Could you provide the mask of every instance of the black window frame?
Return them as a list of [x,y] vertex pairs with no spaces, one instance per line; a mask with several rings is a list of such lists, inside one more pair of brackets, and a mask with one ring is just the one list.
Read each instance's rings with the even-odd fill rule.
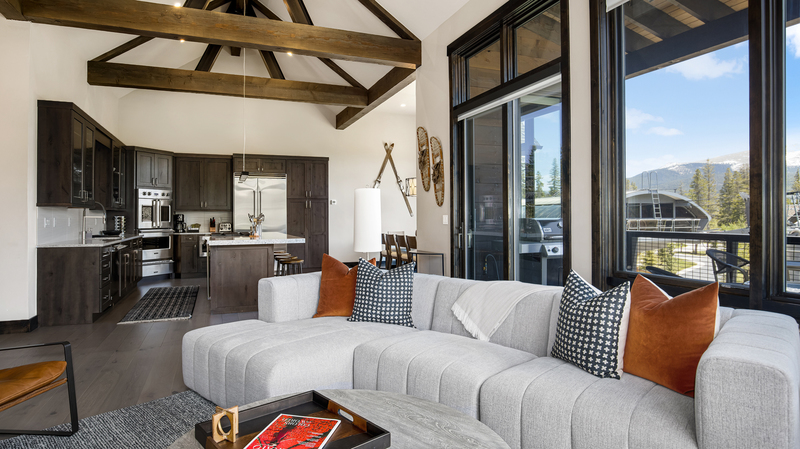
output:
[[[561,47],[561,57],[523,74],[517,76],[515,28],[556,4],[559,0],[511,0],[446,47],[450,67],[451,175],[450,191],[451,197],[451,276],[465,278],[466,233],[463,227],[465,207],[463,195],[465,152],[463,137],[463,129],[458,120],[459,115],[495,101],[547,77],[561,73],[562,103],[561,121],[562,147],[561,162],[563,241],[564,253],[563,258],[564,282],[571,268],[571,236],[570,189],[571,131],[569,73],[569,0],[560,0]],[[467,59],[495,41],[499,37],[501,44],[501,85],[469,99]],[[514,131],[510,124],[514,113],[507,103],[502,106],[503,114],[503,201],[505,205],[506,223],[510,223],[513,212],[512,175],[513,165],[511,158],[513,150],[510,146],[514,138]],[[506,225],[503,238],[505,257],[503,263],[507,278],[514,272],[512,240]]]
[[[800,317],[800,296],[786,291],[784,282],[786,274],[785,259],[786,240],[783,213],[777,215],[766,211],[783,210],[785,174],[785,124],[786,78],[785,49],[786,5],[784,0],[749,0],[748,5],[750,146],[750,288],[720,286],[720,304],[735,307],[767,310]],[[621,45],[625,27],[621,7],[606,13],[606,1],[590,2],[592,94],[592,190],[596,200],[592,211],[593,241],[592,251],[594,284],[601,289],[635,279],[637,273],[623,270],[625,235],[625,188],[623,172],[625,141],[624,115],[625,99],[624,50]],[[646,274],[671,294],[679,294],[707,284],[708,282]]]

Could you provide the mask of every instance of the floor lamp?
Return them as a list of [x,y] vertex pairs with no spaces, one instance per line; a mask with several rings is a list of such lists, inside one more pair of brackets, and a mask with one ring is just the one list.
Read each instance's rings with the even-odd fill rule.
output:
[[380,189],[374,188],[361,188],[355,190],[354,223],[354,251],[358,253],[366,253],[365,260],[369,260],[369,252],[379,252],[382,250],[381,235],[381,202]]

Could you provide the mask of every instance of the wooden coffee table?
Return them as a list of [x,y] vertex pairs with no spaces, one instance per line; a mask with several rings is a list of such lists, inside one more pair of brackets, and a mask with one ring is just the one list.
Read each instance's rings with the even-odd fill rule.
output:
[[[324,390],[320,393],[368,420],[388,430],[391,434],[391,447],[412,449],[449,447],[458,448],[477,448],[508,449],[509,447],[497,434],[484,424],[473,418],[444,405],[407,395],[369,390]],[[169,449],[195,449],[203,447],[194,439],[194,431],[190,431],[173,444]],[[282,399],[292,395],[286,395],[240,407],[243,410]]]

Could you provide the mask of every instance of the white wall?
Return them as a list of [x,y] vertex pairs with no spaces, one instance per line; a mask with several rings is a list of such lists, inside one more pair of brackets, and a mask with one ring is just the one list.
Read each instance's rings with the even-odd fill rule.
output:
[[0,321],[28,319],[35,314],[34,305],[30,301],[35,279],[32,275],[34,267],[31,262],[31,246],[35,241],[35,232],[31,235],[31,218],[28,205],[35,200],[35,180],[31,183],[29,169],[31,156],[29,152],[29,129],[32,118],[30,99],[30,26],[24,23],[7,21],[0,17],[0,106],[0,150],[3,156],[3,162],[0,166],[0,188],[4,192],[2,206],[4,219],[0,221],[0,283],[4,291],[0,298]]
[[[24,320],[36,316],[36,249],[38,228],[44,225],[44,216],[74,217],[80,212],[63,210],[55,211],[44,210],[42,220],[37,219],[36,196],[37,100],[41,99],[73,102],[115,134],[117,123],[117,97],[108,89],[91,87],[86,82],[86,61],[101,53],[103,48],[116,43],[125,37],[106,38],[107,34],[98,32],[88,33],[72,29],[10,21],[0,17],[0,131],[0,147],[5,161],[0,167],[0,188],[7,193],[2,201],[4,218],[0,223],[0,284],[4,288],[0,299],[0,321]],[[70,234],[66,219],[57,221],[58,229],[48,228],[45,239],[54,234]]]
[[[450,189],[451,144],[450,140],[449,69],[446,47],[451,43],[504,4],[506,0],[471,0],[442,25],[423,41],[423,64],[417,73],[417,125],[427,128],[429,136],[437,136],[441,141],[444,149],[446,189]],[[571,169],[572,179],[572,217],[586,217],[586,210],[591,210],[591,175],[589,37],[589,0],[570,0],[571,87],[572,153]],[[436,205],[433,188],[428,192],[424,192],[420,185],[418,192],[418,246],[423,249],[447,253],[446,267],[449,272],[451,248],[450,243],[450,225],[442,225],[442,216],[450,213],[450,192],[446,190],[445,203],[441,208]],[[588,280],[591,275],[591,259],[585,256],[591,245],[591,224],[582,219],[579,223],[573,220],[572,233],[572,248],[573,268]],[[430,269],[423,263],[422,270]],[[439,268],[429,268],[437,273]]]
[[[394,143],[393,158],[402,179],[415,176],[415,115],[381,113],[380,107],[342,132],[334,128],[335,114],[331,108],[302,103],[255,100],[247,100],[243,110],[243,101],[239,98],[166,92],[138,91],[121,98],[120,106],[121,139],[128,144],[183,153],[218,154],[243,153],[243,129],[246,124],[246,154],[317,156],[329,157],[329,197],[338,203],[329,207],[329,251],[332,256],[342,261],[356,261],[360,254],[353,252],[353,195],[356,188],[371,186],[377,175],[384,157],[384,142]],[[391,169],[388,165],[382,179],[382,221],[384,230],[412,233],[416,232],[416,218],[409,215]],[[410,198],[411,205],[415,207],[416,198]]]

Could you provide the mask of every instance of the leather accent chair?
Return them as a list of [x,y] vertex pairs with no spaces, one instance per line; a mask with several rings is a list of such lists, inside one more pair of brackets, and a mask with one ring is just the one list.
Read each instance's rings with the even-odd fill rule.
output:
[[0,351],[18,350],[62,345],[64,350],[64,361],[52,361],[36,363],[15,367],[0,370],[0,412],[5,410],[62,385],[67,384],[70,410],[71,430],[67,431],[23,430],[0,429],[0,434],[72,436],[79,429],[71,346],[69,342],[57,342],[16,347],[0,348]]

